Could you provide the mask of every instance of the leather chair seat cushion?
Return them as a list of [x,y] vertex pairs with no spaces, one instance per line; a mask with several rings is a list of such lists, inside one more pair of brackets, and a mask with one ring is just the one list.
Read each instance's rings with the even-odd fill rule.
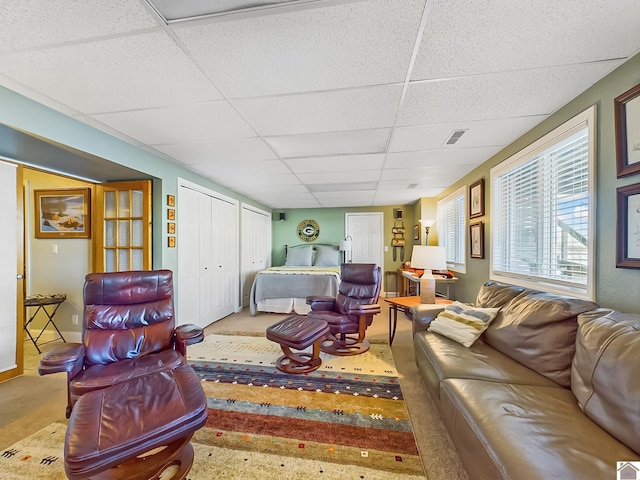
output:
[[325,336],[330,331],[327,323],[322,321],[311,319],[305,316],[292,316],[286,318],[279,322],[268,327],[266,331],[266,337],[270,340],[289,347],[300,350],[304,349],[317,340]]
[[358,316],[339,313],[340,312],[326,311],[312,311],[307,315],[314,320],[321,320],[328,323],[330,331],[335,334],[338,333],[354,333],[358,331]]
[[92,391],[138,378],[143,377],[155,372],[174,369],[184,364],[186,359],[176,350],[163,350],[156,353],[130,359],[123,360],[103,365],[93,365],[80,372],[70,383],[69,388],[72,399],[76,399],[82,395]]
[[570,389],[571,364],[575,351],[575,341],[577,329],[577,315],[598,308],[594,302],[571,298],[538,291],[526,290],[503,306],[495,319],[484,333],[483,338],[487,343],[503,353],[561,385]]
[[103,469],[109,466],[114,466],[157,447],[190,435],[205,424],[207,416],[207,402],[199,378],[190,367],[184,365],[175,369],[158,372],[84,395],[77,402],[70,418],[65,440],[65,468],[75,476],[80,476],[97,468]]
[[640,454],[640,315],[610,311],[604,317],[602,309],[578,316],[578,331],[576,343],[576,352],[572,366],[572,391],[586,414],[610,433],[632,449]]
[[451,431],[462,458],[474,463],[464,465],[477,478],[542,480],[552,478],[613,478],[616,466],[614,459],[637,461],[640,456],[624,446],[584,414],[580,409],[571,391],[563,388],[490,382],[479,380],[446,379],[441,385],[441,408],[443,421]]
[[481,338],[468,348],[450,339],[433,332],[418,332],[414,337],[414,350],[417,363],[429,390],[435,398],[439,398],[441,381],[448,378],[461,378],[487,380],[496,382],[525,384],[545,386],[560,388],[556,383],[505,355],[486,344]]

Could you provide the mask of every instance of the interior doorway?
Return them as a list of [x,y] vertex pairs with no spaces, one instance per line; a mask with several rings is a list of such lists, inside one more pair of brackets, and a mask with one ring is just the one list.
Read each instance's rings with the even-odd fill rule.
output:
[[352,263],[374,263],[380,266],[384,271],[384,237],[383,233],[384,229],[384,217],[382,212],[369,212],[365,213],[345,213],[345,228],[346,236],[350,236],[352,240],[352,248],[350,257]]

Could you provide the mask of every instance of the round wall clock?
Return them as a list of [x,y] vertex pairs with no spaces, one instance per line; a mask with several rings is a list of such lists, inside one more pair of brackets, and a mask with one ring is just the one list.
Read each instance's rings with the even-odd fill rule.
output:
[[313,220],[306,219],[300,222],[297,227],[297,234],[300,239],[307,242],[311,242],[317,239],[320,232],[318,223]]

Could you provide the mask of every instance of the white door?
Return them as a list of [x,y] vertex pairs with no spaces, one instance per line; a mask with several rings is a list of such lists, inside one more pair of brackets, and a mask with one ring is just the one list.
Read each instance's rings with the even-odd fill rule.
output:
[[267,268],[271,265],[271,215],[267,212],[255,208],[247,205],[243,205],[241,211],[241,290],[242,306],[248,306],[251,289],[255,277],[258,272]]
[[225,199],[211,197],[212,208],[211,229],[212,259],[211,266],[212,270],[213,289],[208,292],[212,299],[212,322],[220,319],[234,312],[239,300],[238,215],[237,204]]
[[199,203],[200,193],[188,188],[180,188],[178,196],[177,207],[178,264],[177,281],[175,287],[177,295],[178,314],[177,319],[179,324],[193,323],[200,326],[200,277],[201,273],[200,256],[200,208]]
[[353,263],[375,263],[384,270],[384,259],[383,244],[384,240],[383,229],[383,212],[373,212],[371,213],[349,213],[345,214],[345,229],[346,235],[352,237],[352,249],[350,257]]

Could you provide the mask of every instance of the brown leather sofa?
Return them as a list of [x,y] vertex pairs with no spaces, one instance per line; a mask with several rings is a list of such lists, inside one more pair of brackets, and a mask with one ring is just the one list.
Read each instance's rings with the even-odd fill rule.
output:
[[412,312],[416,363],[471,479],[616,479],[617,461],[640,461],[640,315],[632,315],[599,308],[595,303],[492,282],[484,284],[477,297],[476,307],[499,307],[500,311],[483,335],[469,348],[427,329],[431,321],[441,310],[414,308]]

